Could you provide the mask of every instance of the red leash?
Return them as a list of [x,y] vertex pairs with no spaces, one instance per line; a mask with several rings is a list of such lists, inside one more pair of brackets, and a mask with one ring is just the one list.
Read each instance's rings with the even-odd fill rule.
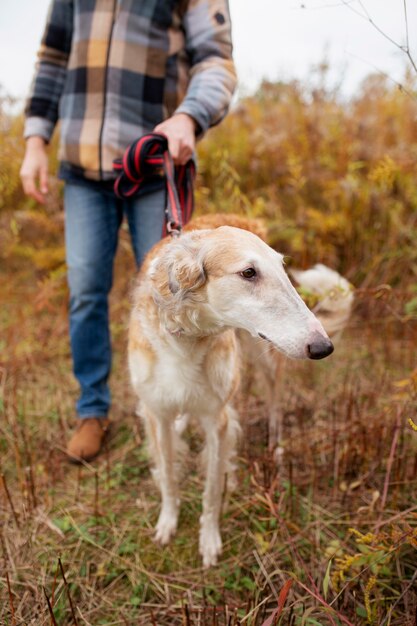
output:
[[113,170],[119,174],[114,184],[115,194],[120,198],[128,198],[135,195],[145,181],[157,180],[164,176],[166,183],[166,205],[165,209],[166,225],[164,235],[167,233],[175,235],[180,234],[183,225],[190,220],[194,207],[194,195],[193,191],[195,175],[195,163],[191,159],[184,165],[175,167],[168,149],[168,140],[163,134],[150,133],[143,136],[131,144],[126,150],[122,158],[113,161]]

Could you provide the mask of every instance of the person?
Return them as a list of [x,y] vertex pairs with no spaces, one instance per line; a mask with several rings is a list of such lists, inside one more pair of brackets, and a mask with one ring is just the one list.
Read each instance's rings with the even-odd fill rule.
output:
[[196,140],[223,118],[229,107],[236,83],[232,51],[230,15],[227,0],[52,0],[38,58],[38,62],[26,108],[25,136],[26,149],[20,175],[25,193],[42,204],[48,192],[48,164],[47,145],[59,119],[60,124],[59,177],[64,180],[65,238],[70,299],[69,310],[73,371],[81,389],[76,408],[80,421],[66,449],[71,460],[90,460],[98,454],[109,426],[110,393],[108,383],[111,365],[111,350],[108,310],[108,295],[112,285],[113,263],[121,221],[125,215],[128,222],[135,259],[139,267],[147,251],[161,238],[164,219],[165,189],[154,185],[142,186],[138,195],[128,200],[119,200],[114,193],[113,160],[121,156],[131,142],[151,131],[165,134],[175,164],[184,164],[194,152]]

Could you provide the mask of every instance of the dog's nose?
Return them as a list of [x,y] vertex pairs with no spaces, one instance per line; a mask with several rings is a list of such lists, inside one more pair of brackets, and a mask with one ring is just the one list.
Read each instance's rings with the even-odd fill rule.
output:
[[316,360],[322,359],[330,355],[334,351],[334,347],[332,342],[327,338],[317,333],[313,337],[312,341],[308,344],[307,349],[308,358]]

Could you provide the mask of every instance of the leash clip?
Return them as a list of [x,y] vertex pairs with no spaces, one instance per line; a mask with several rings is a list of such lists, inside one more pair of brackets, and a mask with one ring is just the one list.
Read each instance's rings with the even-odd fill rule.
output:
[[167,233],[171,236],[175,238],[179,237],[181,234],[181,226],[177,225],[173,222],[169,220],[168,222],[167,220],[166,227]]

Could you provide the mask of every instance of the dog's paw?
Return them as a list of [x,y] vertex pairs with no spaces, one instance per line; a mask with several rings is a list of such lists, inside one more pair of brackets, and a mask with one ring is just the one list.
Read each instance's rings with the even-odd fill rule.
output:
[[216,565],[218,556],[222,553],[222,542],[218,526],[214,524],[202,524],[200,531],[199,551],[203,558],[203,566],[206,568]]
[[175,533],[177,528],[178,512],[171,509],[172,510],[161,510],[161,512],[157,524],[155,528],[155,533],[154,540],[159,543],[163,545],[168,544],[171,538]]

